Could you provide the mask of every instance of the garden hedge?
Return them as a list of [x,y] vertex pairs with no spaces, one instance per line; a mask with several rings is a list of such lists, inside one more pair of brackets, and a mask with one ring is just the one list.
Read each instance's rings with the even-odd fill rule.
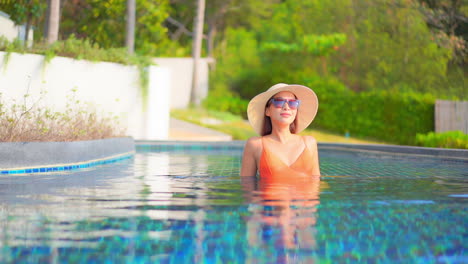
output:
[[357,93],[349,91],[349,92],[318,94],[320,103],[319,112],[314,122],[314,126],[322,128],[339,133],[348,133],[353,136],[373,138],[393,143],[415,145],[415,135],[419,133],[427,133],[434,130],[434,107],[435,99],[430,96],[425,96],[414,94],[406,94],[385,92],[371,92]]
[[[341,89],[337,90],[331,89],[327,91],[322,88],[315,89],[319,99],[319,111],[311,127],[319,128],[342,134],[348,133],[352,136],[359,137],[371,138],[397,144],[410,145],[416,145],[416,134],[425,134],[434,130],[434,112],[435,98],[429,95],[423,95],[411,93],[393,93],[385,91],[377,92],[367,92],[357,93],[349,90]],[[230,97],[218,98],[208,97],[204,106],[210,109],[228,111],[246,117],[246,108],[248,101],[243,99]]]

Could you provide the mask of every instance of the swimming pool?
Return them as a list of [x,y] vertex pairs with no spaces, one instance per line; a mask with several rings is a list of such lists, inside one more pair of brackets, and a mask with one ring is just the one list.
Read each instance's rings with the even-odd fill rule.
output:
[[187,144],[140,144],[133,159],[83,170],[36,175],[0,176],[0,263],[33,263],[43,262],[66,263],[326,263],[468,263],[467,211],[468,191],[468,159],[356,150],[324,145],[319,146],[322,178],[298,183],[263,183],[254,178],[238,178],[242,150],[239,144],[214,144],[206,146]]

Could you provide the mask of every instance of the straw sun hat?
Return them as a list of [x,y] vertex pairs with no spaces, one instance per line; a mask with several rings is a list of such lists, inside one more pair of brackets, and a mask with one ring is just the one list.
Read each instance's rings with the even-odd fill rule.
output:
[[265,115],[265,108],[268,101],[271,98],[276,94],[283,91],[287,91],[293,93],[301,102],[299,108],[298,107],[296,133],[300,132],[310,125],[316,115],[318,108],[318,100],[316,94],[308,87],[300,85],[279,83],[271,87],[266,91],[255,96],[248,104],[247,113],[248,119],[251,125],[258,134],[261,134]]

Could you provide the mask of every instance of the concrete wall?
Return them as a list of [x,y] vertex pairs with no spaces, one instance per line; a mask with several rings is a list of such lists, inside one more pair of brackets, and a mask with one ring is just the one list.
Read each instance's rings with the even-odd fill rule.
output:
[[[25,40],[25,36],[26,28],[24,25],[15,25],[13,21],[9,19],[9,16],[5,13],[0,11],[0,36],[6,37],[9,41],[12,41],[18,38],[23,41]],[[31,29],[29,30],[28,39],[28,44],[31,44],[33,40],[33,30]]]
[[[171,108],[185,108],[189,106],[192,83],[193,59],[191,58],[155,58],[154,61],[157,65],[164,67],[169,68],[173,74],[171,76]],[[199,74],[198,85],[199,89],[196,93],[199,101],[203,100],[208,95],[209,71],[209,63],[213,60],[208,58],[201,58],[199,65]]]
[[[111,113],[120,117],[121,124],[127,128],[127,134],[136,139],[144,139],[163,140],[168,138],[170,101],[171,95],[171,69],[160,66],[150,66],[149,71],[149,87],[147,108],[144,109],[137,67],[104,62],[98,63],[61,57],[57,57],[45,64],[44,57],[40,55],[11,53],[8,57],[5,52],[0,52],[0,90],[2,98],[2,102],[23,104],[24,94],[31,94],[27,101],[29,105],[38,100],[42,92],[47,92],[39,102],[42,106],[46,106],[56,111],[65,111],[67,102],[73,102],[70,96],[92,105],[97,109],[98,113]],[[77,92],[72,92],[73,88]]]

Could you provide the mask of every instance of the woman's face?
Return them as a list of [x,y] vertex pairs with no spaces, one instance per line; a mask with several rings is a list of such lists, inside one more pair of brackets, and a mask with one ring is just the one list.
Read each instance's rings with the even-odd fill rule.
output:
[[[284,124],[289,124],[293,123],[296,117],[297,113],[297,109],[292,109],[289,105],[289,101],[288,103],[284,103],[282,107],[277,107],[272,103],[266,108],[265,115],[270,117],[272,122],[273,123],[278,122]],[[278,99],[295,100],[296,98],[294,94],[290,92],[284,91],[276,94],[271,98]]]

